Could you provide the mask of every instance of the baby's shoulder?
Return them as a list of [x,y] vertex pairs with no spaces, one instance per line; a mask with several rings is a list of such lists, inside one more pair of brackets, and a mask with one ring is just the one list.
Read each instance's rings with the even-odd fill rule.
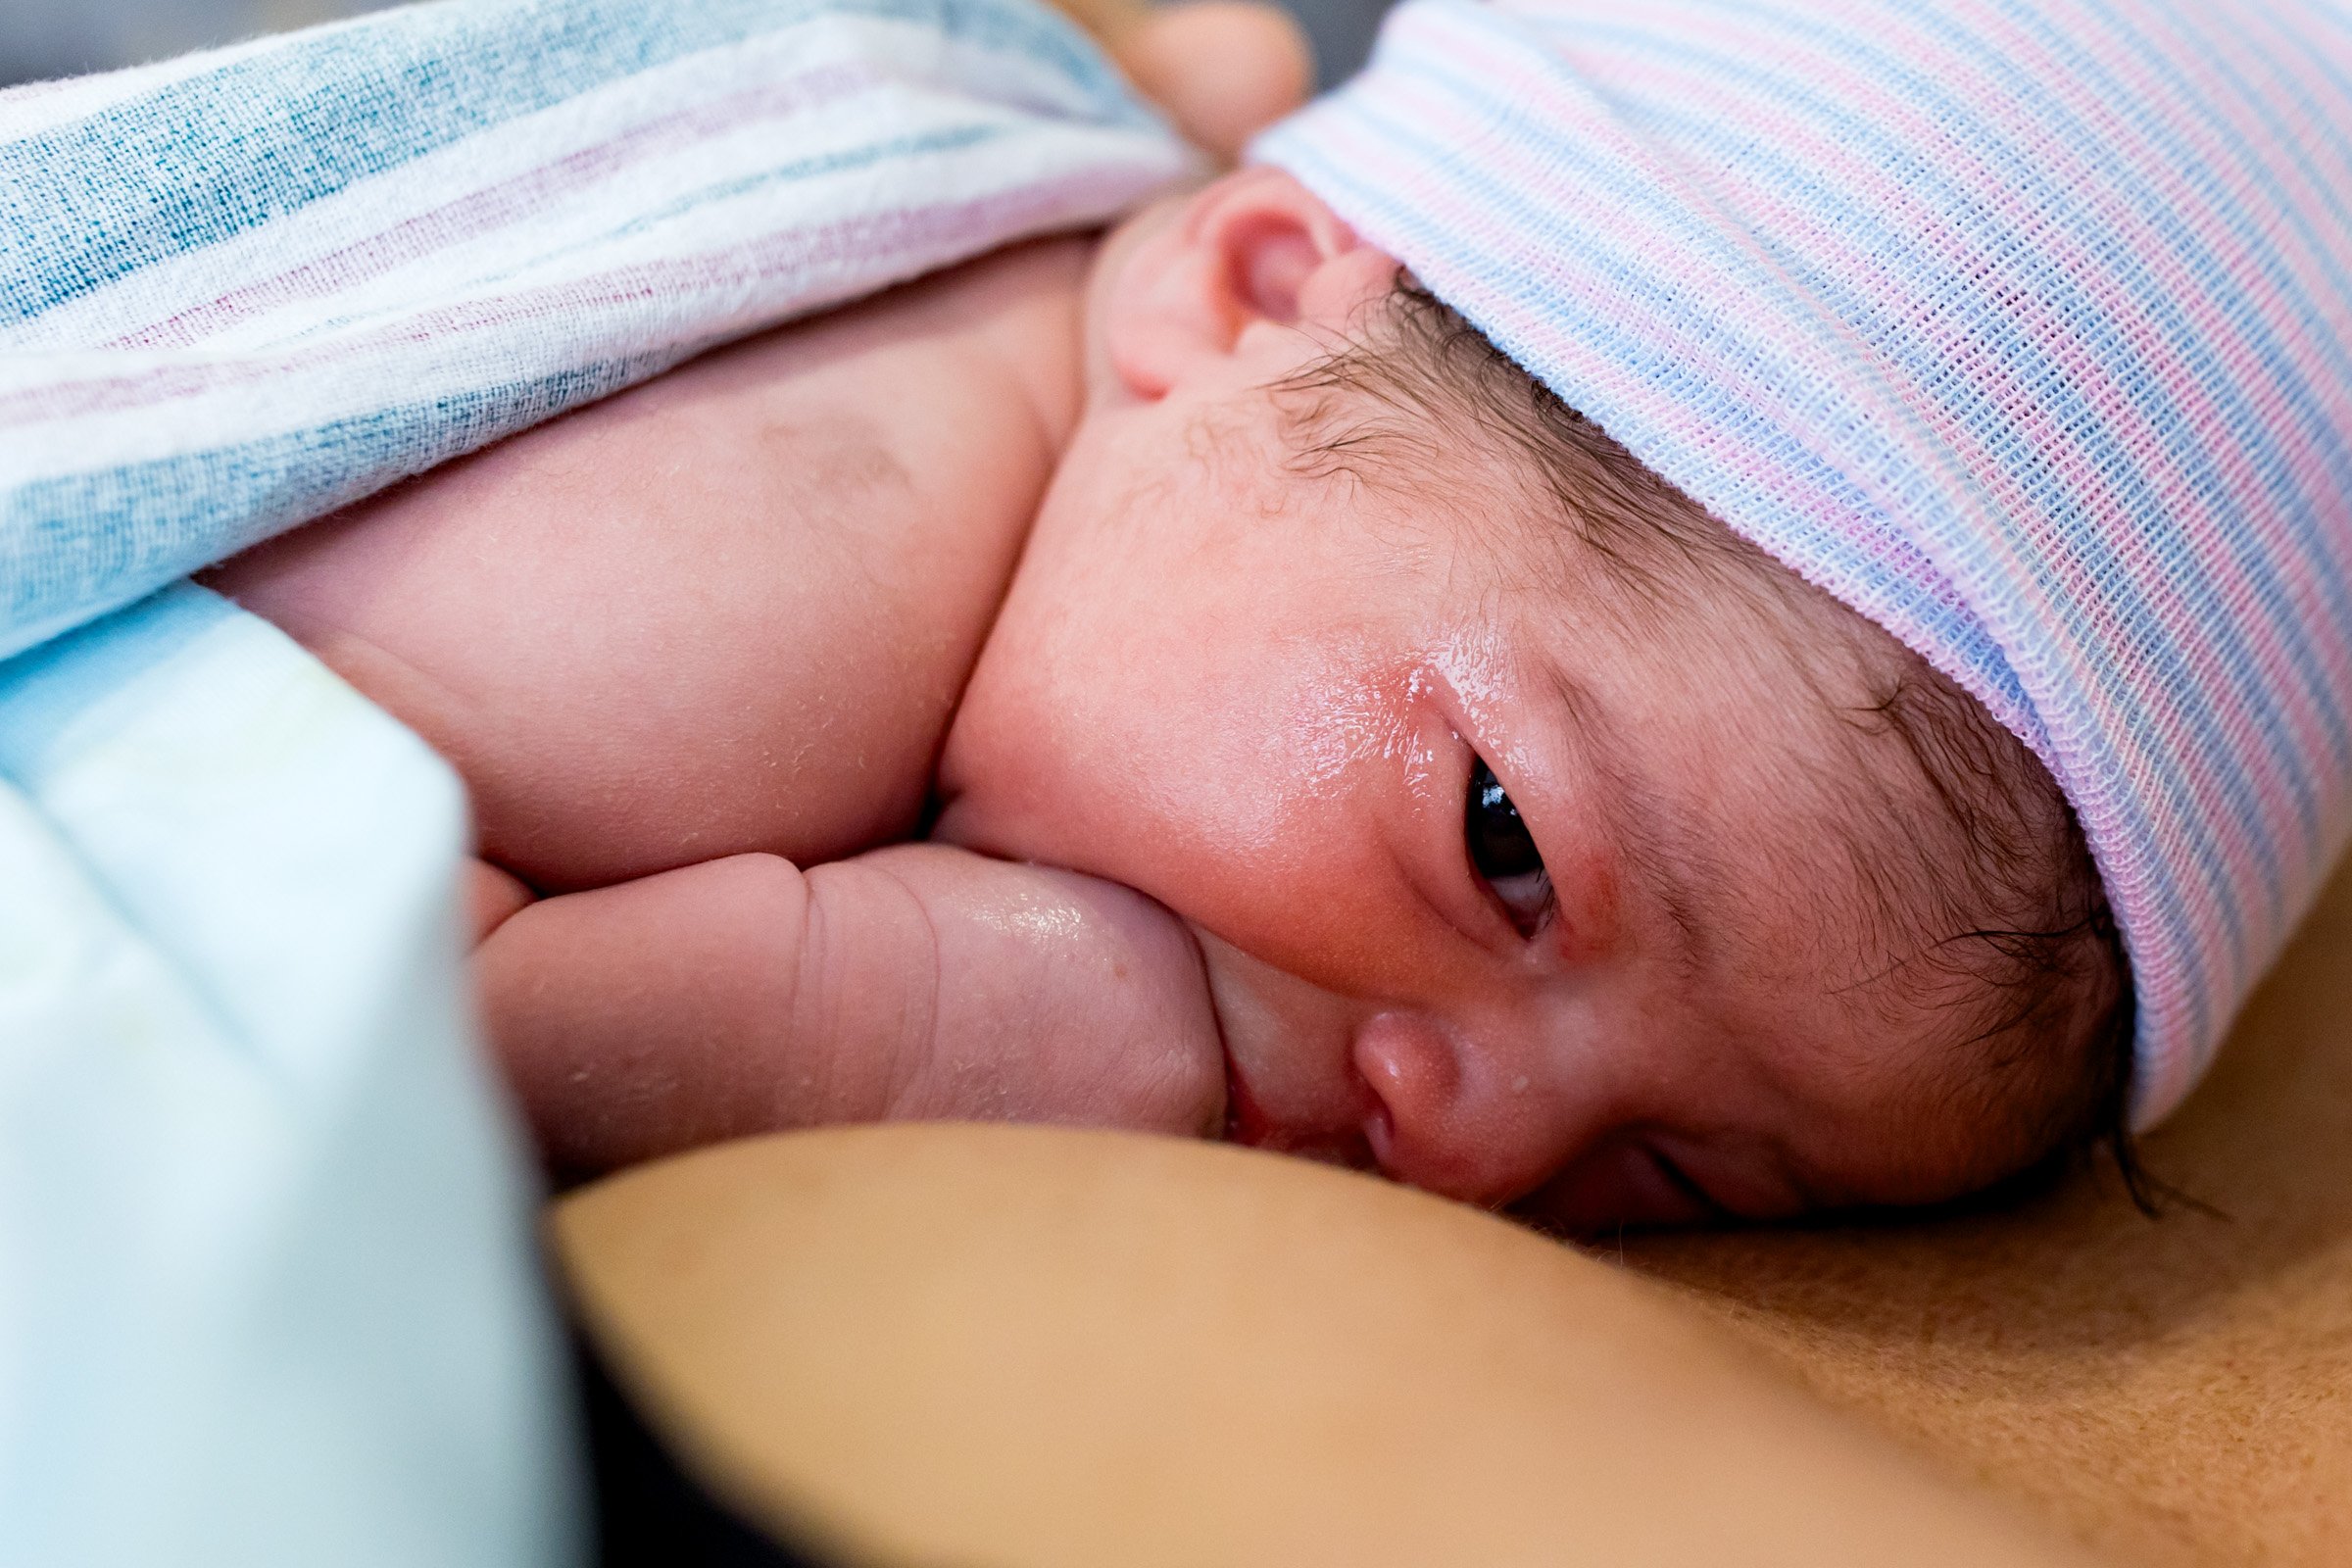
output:
[[867,452],[891,450],[910,475],[951,467],[981,452],[1049,471],[1077,417],[1081,392],[1081,307],[1092,241],[1063,237],[1012,247],[712,355],[646,389],[655,404],[713,397],[760,405],[761,413],[789,407],[811,427],[839,435],[854,424]]
[[[929,770],[1059,454],[1059,432],[1023,378],[1076,372],[1074,311],[1084,253],[1066,243],[1023,248],[720,351],[269,545],[215,576],[215,584],[321,651],[361,645],[384,656],[345,676],[426,736],[468,780],[486,852],[541,886],[588,886],[748,850],[826,859],[907,832],[929,788]],[[446,697],[419,709],[411,688]]]

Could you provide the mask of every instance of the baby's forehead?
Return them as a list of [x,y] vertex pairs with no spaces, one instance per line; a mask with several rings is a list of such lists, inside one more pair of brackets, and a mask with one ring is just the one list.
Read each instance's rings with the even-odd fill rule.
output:
[[1406,524],[1464,565],[1483,568],[1496,586],[1573,611],[1600,591],[1655,612],[1665,597],[1745,599],[1772,613],[1797,608],[1826,621],[1853,612],[1799,580],[1631,454],[1624,446],[1523,370],[1454,311],[1406,278],[1359,321],[1350,342],[1266,390],[1281,432],[1276,450],[1286,474],[1313,483],[1338,483],[1397,511]]

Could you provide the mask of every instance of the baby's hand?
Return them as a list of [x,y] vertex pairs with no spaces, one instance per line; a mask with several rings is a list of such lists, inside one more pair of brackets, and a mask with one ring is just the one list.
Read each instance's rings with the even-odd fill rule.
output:
[[1221,1124],[1225,1080],[1221,1046],[1198,950],[1180,924],[1156,904],[1122,887],[1068,872],[996,861],[943,846],[914,844],[801,870],[774,856],[745,855],[529,905],[498,926],[476,956],[489,1031],[552,1168],[580,1176],[724,1138],[797,1126],[890,1119],[1043,1120],[1200,1135]]

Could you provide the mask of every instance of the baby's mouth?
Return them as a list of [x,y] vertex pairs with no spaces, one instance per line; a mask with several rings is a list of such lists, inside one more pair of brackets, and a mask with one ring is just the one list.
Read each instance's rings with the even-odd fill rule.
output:
[[1303,1131],[1283,1126],[1257,1098],[1229,1051],[1226,1056],[1227,1108],[1224,1135],[1227,1142],[1351,1169],[1376,1171],[1379,1167],[1371,1142],[1361,1129],[1342,1133]]
[[1273,1143],[1276,1130],[1274,1123],[1249,1086],[1231,1052],[1224,1052],[1226,1082],[1226,1117],[1223,1137],[1227,1141],[1250,1147],[1267,1147]]

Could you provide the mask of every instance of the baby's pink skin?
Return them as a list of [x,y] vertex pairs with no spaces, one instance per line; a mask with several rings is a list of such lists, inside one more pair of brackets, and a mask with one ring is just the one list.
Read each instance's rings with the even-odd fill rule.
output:
[[[1841,807],[1813,781],[1857,765],[1839,710],[1869,701],[1868,672],[1900,650],[1827,598],[1688,588],[1690,601],[1630,608],[1520,468],[1472,445],[1409,448],[1350,476],[1309,474],[1267,386],[1320,360],[1394,284],[1396,268],[1285,175],[1258,170],[1143,214],[1102,246],[1036,245],[706,360],[234,563],[215,582],[290,630],[453,759],[474,792],[485,858],[481,970],[487,1022],[553,1160],[590,1170],[750,1129],[894,1115],[1027,1115],[1197,1133],[1220,1118],[1229,1069],[1239,1134],[1492,1204],[1530,1200],[1575,1227],[1949,1197],[1998,1173],[2005,1154],[1936,1109],[1930,1013],[1889,1008],[1869,982],[1894,957],[1866,915]],[[1524,937],[1468,860],[1461,809],[1475,752],[1523,809],[1557,887],[1557,911]],[[844,859],[912,830],[937,760],[944,838],[967,846]],[[1927,785],[1890,769],[1886,786],[1933,835]],[[1124,886],[1004,863],[1034,859]]]
[[[1265,389],[1317,365],[1393,287],[1396,268],[1284,173],[1254,170],[1128,228],[1098,272],[1090,313],[1090,399],[956,718],[942,764],[940,836],[995,854],[1063,864],[1141,889],[1181,914],[1201,945],[1234,1075],[1238,1130],[1252,1141],[1379,1168],[1412,1183],[1487,1204],[1528,1200],[1573,1228],[1931,1200],[1972,1190],[2018,1154],[1953,1110],[1936,1008],[1877,984],[1905,955],[1862,880],[1892,858],[1869,833],[1913,835],[1933,854],[1964,851],[1897,743],[1859,739],[1850,717],[1909,656],[1848,610],[1788,580],[1780,593],[1695,576],[1657,600],[1629,597],[1515,460],[1465,442],[1405,441],[1323,478],[1298,462],[1298,436]],[[1488,761],[1528,821],[1556,888],[1556,909],[1529,936],[1471,866],[1461,825],[1474,754]],[[1868,779],[1886,793],[1886,828],[1853,822],[1852,793],[1828,779]]]

